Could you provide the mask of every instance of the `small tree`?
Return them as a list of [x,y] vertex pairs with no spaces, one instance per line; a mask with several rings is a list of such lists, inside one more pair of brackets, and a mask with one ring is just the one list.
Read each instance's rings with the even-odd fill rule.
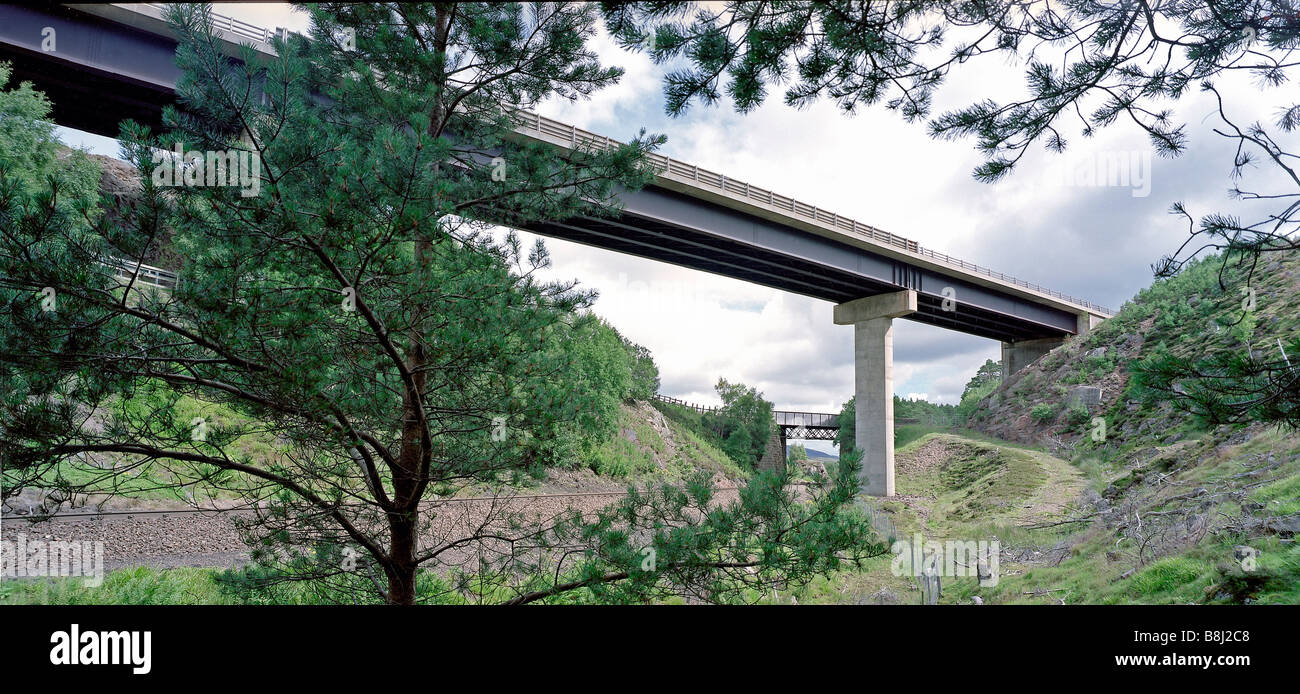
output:
[[715,388],[723,402],[722,409],[714,416],[720,419],[723,436],[723,449],[735,462],[750,469],[754,468],[763,455],[773,431],[773,404],[765,400],[757,389],[740,383],[732,383],[720,378]]
[[842,407],[837,419],[838,429],[835,439],[835,443],[842,457],[847,453],[854,450],[856,446],[856,412],[855,397],[851,397]]
[[976,374],[969,380],[964,389],[960,402],[959,408],[962,413],[967,415],[974,410],[980,400],[992,393],[1001,384],[1002,376],[1002,364],[990,359],[977,369]]

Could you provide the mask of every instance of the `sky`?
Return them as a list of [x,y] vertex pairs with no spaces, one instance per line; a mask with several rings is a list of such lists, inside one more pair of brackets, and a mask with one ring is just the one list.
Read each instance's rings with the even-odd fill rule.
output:
[[[931,140],[924,128],[876,105],[848,117],[827,100],[800,111],[784,105],[778,86],[763,106],[741,116],[725,100],[714,107],[695,103],[681,118],[664,115],[663,76],[671,66],[655,66],[645,55],[618,48],[602,33],[590,44],[603,62],[626,70],[619,83],[577,103],[554,98],[536,107],[540,114],[625,141],[643,129],[669,138],[659,152],[918,241],[923,246],[1115,309],[1152,281],[1151,264],[1180,245],[1187,236],[1186,221],[1168,214],[1170,204],[1181,199],[1194,216],[1214,211],[1250,211],[1227,195],[1234,145],[1212,131],[1219,123],[1211,96],[1195,92],[1167,105],[1188,130],[1188,152],[1172,160],[1154,156],[1144,131],[1123,120],[1088,139],[1079,137],[1076,123],[1063,124],[1070,147],[1061,155],[1033,146],[1013,175],[993,185],[974,181],[970,172],[983,161],[970,140]],[[757,387],[779,409],[836,412],[853,393],[852,327],[833,325],[831,303],[697,271],[554,239],[545,239],[553,264],[545,273],[552,279],[575,279],[600,293],[593,308],[628,338],[650,348],[660,369],[661,393],[712,406],[720,402],[712,387],[720,377]],[[1000,359],[1000,343],[906,320],[894,321],[894,385],[897,395],[956,404],[966,383],[985,359]],[[959,66],[936,95],[933,115],[989,97],[1004,102],[1024,93],[1023,65],[994,55]],[[1272,122],[1285,99],[1285,89],[1263,89],[1244,77],[1219,83],[1237,123]],[[215,5],[214,10],[255,24],[307,31],[306,16],[280,4]],[[1133,178],[1125,185],[1093,185],[1089,173],[1115,156],[1131,163]],[[64,141],[115,156],[113,141],[64,129]],[[1255,188],[1268,189],[1273,172],[1263,167],[1245,178]],[[533,235],[520,233],[527,246]]]

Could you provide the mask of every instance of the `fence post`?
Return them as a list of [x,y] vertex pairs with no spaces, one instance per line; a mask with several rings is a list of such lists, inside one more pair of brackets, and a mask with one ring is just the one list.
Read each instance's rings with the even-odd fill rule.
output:
[[923,559],[923,564],[921,580],[922,588],[922,604],[931,605],[936,605],[941,591],[940,571],[938,565],[940,559],[937,554],[932,554]]

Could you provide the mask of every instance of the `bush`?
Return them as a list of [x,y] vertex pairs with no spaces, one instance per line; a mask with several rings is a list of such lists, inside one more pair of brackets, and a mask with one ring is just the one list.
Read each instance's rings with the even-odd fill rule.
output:
[[1053,406],[1046,403],[1040,403],[1032,408],[1030,412],[1031,419],[1040,424],[1045,424],[1055,419],[1056,415],[1056,410]]

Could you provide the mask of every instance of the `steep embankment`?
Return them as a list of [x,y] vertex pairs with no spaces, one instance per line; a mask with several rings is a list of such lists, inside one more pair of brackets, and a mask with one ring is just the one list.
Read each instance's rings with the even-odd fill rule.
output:
[[636,401],[620,405],[617,433],[599,445],[585,461],[586,469],[569,473],[552,470],[548,474],[547,487],[569,484],[579,487],[611,485],[621,489],[629,482],[678,482],[700,470],[711,473],[716,484],[728,487],[735,486],[747,476],[726,454],[682,423],[667,417],[648,401]]
[[[1193,361],[1217,350],[1251,350],[1259,358],[1300,331],[1300,257],[1265,257],[1249,283],[1242,269],[1231,266],[1223,273],[1225,290],[1219,287],[1217,257],[1190,267],[1180,275],[1144,290],[1115,316],[1084,337],[1072,339],[1017,374],[981,402],[971,421],[978,430],[996,437],[1044,447],[1080,467],[1093,486],[1073,520],[1034,537],[1038,544],[1061,548],[1052,563],[1006,581],[992,594],[995,599],[1061,600],[1068,593],[1071,602],[1300,602],[1300,551],[1291,536],[1300,529],[1300,437],[1267,425],[1223,425],[1205,429],[1167,399],[1143,398],[1132,379],[1132,366],[1160,352]],[[1256,309],[1243,317],[1243,307],[1253,289]]]

